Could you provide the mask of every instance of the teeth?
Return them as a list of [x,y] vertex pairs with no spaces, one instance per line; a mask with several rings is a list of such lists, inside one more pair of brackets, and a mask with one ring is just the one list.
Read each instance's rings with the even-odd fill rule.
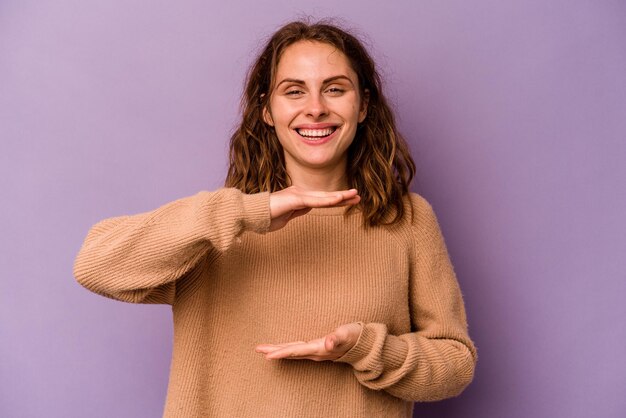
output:
[[316,129],[297,129],[297,131],[301,136],[310,137],[323,137],[327,136],[331,134],[335,131],[336,127],[330,127],[332,128]]

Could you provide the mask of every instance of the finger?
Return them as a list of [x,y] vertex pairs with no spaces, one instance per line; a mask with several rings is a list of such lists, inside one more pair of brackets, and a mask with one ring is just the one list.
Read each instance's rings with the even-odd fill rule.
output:
[[266,358],[270,359],[289,358],[295,358],[316,355],[320,354],[319,343],[307,343],[305,344],[299,344],[288,346],[282,349],[277,350],[267,354]]
[[[288,218],[283,221],[287,222],[292,212],[309,208],[330,207],[340,205],[344,202],[348,201],[352,203],[357,201],[353,200],[358,194],[356,189],[332,192],[312,191],[302,191],[292,186],[292,187],[270,194],[270,215],[273,221],[280,220],[281,216],[288,214]],[[279,229],[285,223],[275,224],[275,229]]]
[[[291,356],[289,357],[283,358],[282,360],[309,360],[319,362],[333,359],[330,357],[310,356]],[[282,359],[267,359],[270,360],[280,360]]]
[[306,356],[314,353],[316,351],[310,345],[306,344],[294,344],[275,350],[270,353],[265,357],[274,358],[280,358],[293,357]]
[[299,196],[300,205],[303,207],[314,208],[334,206],[340,204],[344,199],[341,194],[334,194],[336,195],[316,196],[305,195],[303,196]]
[[266,354],[265,358],[269,360],[288,359],[292,359],[296,360],[301,359],[312,359],[312,354],[298,353],[291,351],[279,351]]
[[359,194],[356,189],[348,189],[350,190],[326,191],[303,191],[298,193],[297,196],[303,197],[318,198],[324,199],[327,198],[333,198],[345,200],[345,199],[349,199]]
[[324,207],[339,206],[343,206],[351,204],[356,204],[360,202],[360,196],[354,194],[346,195],[340,193],[324,196],[300,196],[300,204],[305,207],[314,208]]
[[325,197],[333,196],[337,196],[341,195],[345,199],[349,198],[358,194],[357,189],[348,189],[346,190],[341,190],[329,192],[327,191],[302,191],[298,193],[302,196]]
[[268,360],[310,360],[318,362],[332,360],[341,357],[334,353],[324,353],[322,354],[316,354],[303,356],[299,356],[294,354],[288,355],[279,355],[274,358],[274,355],[270,356],[266,355],[265,358]]
[[358,204],[361,200],[360,195],[359,197],[358,195],[354,197],[346,200],[344,200],[335,206],[349,206]]
[[262,347],[256,347],[255,350],[256,352],[266,354],[276,351],[285,347],[280,346],[264,346]]
[[296,341],[294,342],[285,343],[277,344],[260,344],[255,347],[255,351],[260,352],[270,352],[285,348],[292,345],[305,344],[307,343],[303,341]]

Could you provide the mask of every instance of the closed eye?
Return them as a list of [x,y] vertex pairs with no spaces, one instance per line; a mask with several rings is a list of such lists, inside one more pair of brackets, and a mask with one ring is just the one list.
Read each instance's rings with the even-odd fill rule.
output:
[[346,90],[342,88],[336,87],[331,87],[326,90],[326,92],[331,94],[332,95],[337,96],[343,94]]
[[286,95],[291,96],[298,96],[304,94],[304,92],[303,91],[294,89],[295,90],[290,90],[285,93]]

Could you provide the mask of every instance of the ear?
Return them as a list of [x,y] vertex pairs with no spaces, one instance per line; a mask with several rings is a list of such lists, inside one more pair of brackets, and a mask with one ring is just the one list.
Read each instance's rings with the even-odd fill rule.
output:
[[369,102],[370,94],[369,90],[365,89],[363,93],[363,97],[361,99],[361,107],[359,111],[359,115],[358,122],[361,123],[365,118],[367,114],[367,110]]
[[270,112],[268,108],[269,107],[264,107],[263,112],[263,119],[266,124],[272,127],[274,127],[274,123]]
[[[263,108],[262,113],[263,121],[268,125],[273,127],[274,125],[273,119],[270,112],[268,104],[266,104]],[[262,95],[261,93],[261,99],[265,96],[264,92]]]

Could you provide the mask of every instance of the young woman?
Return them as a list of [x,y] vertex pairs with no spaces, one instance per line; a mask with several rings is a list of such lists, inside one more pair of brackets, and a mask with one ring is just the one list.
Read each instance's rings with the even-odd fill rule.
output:
[[148,213],[107,219],[92,227],[75,262],[75,276],[82,285],[99,294],[127,302],[172,304],[174,320],[174,347],[164,416],[170,417],[355,417],[360,416],[411,417],[413,401],[431,401],[458,395],[472,380],[477,353],[468,335],[462,296],[432,207],[419,195],[407,192],[415,169],[406,145],[397,132],[372,59],[357,39],[333,25],[293,22],[277,30],[254,64],[247,79],[241,125],[231,138],[230,165],[225,188],[177,200]]

